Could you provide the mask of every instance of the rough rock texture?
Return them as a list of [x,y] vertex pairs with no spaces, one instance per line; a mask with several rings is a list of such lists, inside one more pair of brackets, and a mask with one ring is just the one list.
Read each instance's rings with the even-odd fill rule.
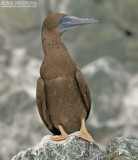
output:
[[30,148],[25,151],[18,153],[14,158],[13,156],[12,160],[34,160],[73,160],[98,160],[104,160],[108,159],[106,155],[102,152],[100,151],[98,146],[94,143],[90,143],[84,140],[77,137],[73,137],[73,136],[66,140],[61,142],[55,142],[51,140],[51,136],[46,136],[42,139],[41,143],[36,146],[32,148]]
[[129,139],[121,138],[123,137],[113,139],[112,141],[108,143],[107,148],[107,154],[101,151],[98,146],[94,143],[90,143],[80,138],[72,136],[67,139],[67,140],[60,142],[55,142],[51,140],[51,136],[45,136],[42,140],[40,144],[31,148],[27,149],[26,151],[22,151],[12,158],[12,160],[114,160],[137,160],[138,158],[138,140],[134,139]]
[[136,139],[127,139],[120,137],[118,139],[118,137],[114,139],[108,143],[107,148],[107,154],[111,157],[116,160],[138,160],[138,140]]

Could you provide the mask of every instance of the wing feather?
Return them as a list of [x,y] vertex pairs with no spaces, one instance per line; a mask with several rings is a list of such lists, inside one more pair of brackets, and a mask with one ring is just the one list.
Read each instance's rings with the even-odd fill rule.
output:
[[80,90],[82,95],[83,99],[84,100],[87,111],[87,115],[86,120],[88,117],[90,112],[91,106],[91,97],[89,89],[86,81],[80,70],[77,70],[76,75],[76,79]]
[[46,89],[43,79],[40,77],[37,82],[37,84],[36,97],[38,110],[41,118],[46,127],[54,134],[57,135],[58,133],[58,135],[60,134],[59,130],[55,128],[51,121],[48,109],[47,110],[46,100],[46,96],[45,91]]

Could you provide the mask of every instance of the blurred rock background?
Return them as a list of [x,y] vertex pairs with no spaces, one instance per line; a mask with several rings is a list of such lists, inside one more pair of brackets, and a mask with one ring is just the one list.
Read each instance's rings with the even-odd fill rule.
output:
[[44,126],[39,116],[36,105],[35,96],[36,82],[39,75],[39,70],[43,57],[44,57],[41,45],[41,29],[42,23],[46,16],[51,12],[63,12],[76,16],[84,18],[95,18],[100,21],[99,24],[83,26],[65,33],[62,38],[66,45],[72,57],[77,65],[82,71],[85,76],[91,91],[92,99],[92,110],[89,118],[87,122],[88,129],[97,143],[104,149],[104,145],[112,138],[116,136],[121,136],[134,138],[138,138],[138,8],[138,1],[122,0],[110,1],[112,0],[77,0],[73,1],[65,0],[42,0],[37,2],[37,8],[2,8],[0,3],[0,160],[8,160],[22,149],[26,149],[38,143],[45,134],[50,134]]

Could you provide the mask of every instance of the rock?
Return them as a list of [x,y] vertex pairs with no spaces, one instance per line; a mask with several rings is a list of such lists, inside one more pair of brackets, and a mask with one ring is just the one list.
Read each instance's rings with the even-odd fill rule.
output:
[[122,137],[118,137],[116,138],[115,138],[111,141],[108,143],[107,148],[107,153],[108,155],[116,160],[138,160],[138,140],[136,139],[126,139]]
[[42,139],[41,143],[31,148],[29,148],[25,151],[22,151],[12,158],[12,160],[61,160],[110,160],[134,160],[138,159],[138,140],[134,139],[126,139],[122,137],[118,138],[118,137],[109,142],[107,146],[107,154],[101,151],[98,146],[94,143],[91,143],[80,138],[72,136],[70,136],[67,140],[59,142],[52,141],[52,136],[48,135],[50,136],[46,136]]
[[51,136],[46,136],[42,139],[41,143],[33,147],[28,149],[25,151],[20,152],[15,156],[11,159],[14,160],[55,160],[96,160],[108,160],[108,158],[105,153],[103,153],[95,143],[90,143],[80,138],[76,137],[73,136],[68,138],[67,140],[60,142],[58,142],[52,141]]

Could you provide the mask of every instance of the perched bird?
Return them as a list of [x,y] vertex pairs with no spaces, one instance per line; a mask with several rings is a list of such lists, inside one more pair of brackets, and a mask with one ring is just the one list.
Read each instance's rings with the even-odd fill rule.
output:
[[61,37],[64,32],[75,27],[86,24],[92,24],[98,21],[94,19],[83,19],[61,13],[52,13],[44,20],[42,28],[42,35],[41,33],[42,44],[45,56],[42,64],[40,70],[40,77],[37,82],[37,89],[36,93],[37,103],[38,109],[42,120],[46,127],[55,135],[60,135],[52,138],[54,139],[52,140],[59,141],[66,139],[68,135],[76,131],[77,135],[89,141],[93,142],[93,139],[87,131],[85,125],[85,121],[88,117],[91,107],[91,98],[89,89],[84,77],[81,72],[77,67],[71,57],[66,47],[61,40]]

